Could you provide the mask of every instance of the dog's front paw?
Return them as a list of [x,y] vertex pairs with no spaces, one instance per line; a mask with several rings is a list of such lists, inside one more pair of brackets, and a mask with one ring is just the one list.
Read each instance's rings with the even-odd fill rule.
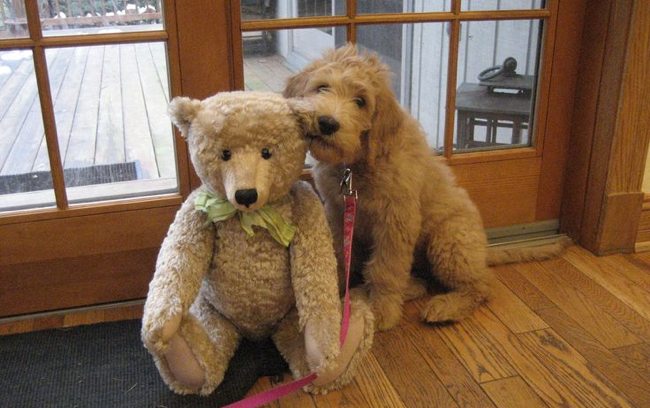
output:
[[402,307],[400,301],[387,296],[371,296],[371,304],[375,319],[375,325],[378,330],[387,330],[395,326],[399,323],[402,313]]

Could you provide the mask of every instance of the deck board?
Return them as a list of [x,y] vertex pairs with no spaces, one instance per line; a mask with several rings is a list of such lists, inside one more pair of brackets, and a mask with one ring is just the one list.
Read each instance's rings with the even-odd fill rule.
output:
[[[138,160],[143,178],[174,178],[176,174],[172,127],[166,112],[169,96],[165,43],[153,43],[53,48],[46,51],[60,153],[64,168],[82,167],[90,165],[119,163]],[[0,125],[4,131],[0,140],[0,175],[49,170],[49,163],[32,60],[28,58],[13,65],[13,72],[0,76]]]
[[111,45],[105,47],[103,62],[103,70],[101,80],[101,91],[99,102],[97,138],[94,164],[103,164],[120,163],[125,161],[124,120],[123,122],[122,102],[121,79],[119,45]]
[[[167,107],[170,95],[165,42],[148,43],[54,48],[46,49],[46,55],[60,154],[64,168],[138,161],[142,179],[161,178],[176,178],[175,154],[172,127],[167,114]],[[0,140],[0,175],[46,171],[50,169],[32,58],[11,63],[12,72],[0,75],[0,126],[3,130]],[[291,73],[278,56],[246,59],[248,89],[254,81],[254,73],[259,74],[258,83],[252,85],[257,90],[280,91],[284,84],[284,78]]]
[[147,118],[147,113],[145,103],[134,45],[120,45],[120,62],[122,73],[122,80],[123,108],[125,128],[126,156],[127,161],[139,161],[144,178],[155,178],[159,176],[151,134]]
[[95,47],[90,47],[87,59],[73,123],[66,153],[63,160],[65,168],[82,167],[94,165],[97,129],[98,121],[99,101],[104,52],[105,47]]
[[[15,143],[3,166],[3,171],[7,174],[16,174],[29,173],[32,169],[37,159],[41,145],[44,145],[44,130],[41,111],[40,98],[36,96],[21,128]],[[53,50],[50,54],[51,64],[49,64],[53,79],[50,83],[51,94],[56,95],[63,85],[63,75],[68,65],[67,58],[70,50]]]
[[0,138],[0,174],[13,174],[5,171],[5,165],[7,160],[18,141],[18,137],[29,113],[34,103],[37,103],[37,88],[35,78],[31,73],[26,72],[24,79],[22,73],[16,76],[16,83],[10,86],[14,91],[5,95],[0,94],[0,98],[6,98],[11,101],[2,115],[0,122],[0,127],[3,131],[3,134],[10,136]]
[[160,79],[160,74],[151,53],[151,48],[152,44],[135,44],[137,60],[140,76],[140,81],[143,92],[147,117],[154,148],[158,171],[161,177],[166,178],[175,177],[176,173],[175,164],[175,158],[173,138],[169,137],[172,131],[171,125],[168,118],[167,111],[168,104],[166,94],[163,83]]

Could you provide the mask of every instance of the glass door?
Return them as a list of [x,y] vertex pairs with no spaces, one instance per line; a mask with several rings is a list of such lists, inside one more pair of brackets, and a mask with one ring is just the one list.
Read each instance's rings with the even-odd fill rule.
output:
[[[191,171],[184,143],[174,131],[164,111],[169,98],[180,94],[202,99],[219,91],[241,89],[282,91],[285,79],[329,47],[355,41],[361,49],[376,52],[392,68],[396,96],[425,127],[430,146],[448,161],[481,210],[487,228],[556,220],[560,212],[562,183],[575,86],[583,13],[574,2],[559,0],[386,1],[346,0],[251,0],[178,2],[171,0],[60,0],[56,1],[6,0],[0,2],[0,257],[0,317],[144,298],[154,268],[157,251],[180,203],[198,183]],[[508,56],[518,60],[514,75],[496,78],[517,83],[480,82],[479,73],[503,62]]]
[[157,249],[177,207],[190,188],[186,152],[182,143],[178,143],[166,113],[170,95],[180,93],[180,76],[176,41],[175,2],[156,0],[103,1],[87,0],[36,1],[32,0],[4,0],[0,5],[0,152],[0,317],[93,304],[143,298],[154,266]]
[[[569,54],[580,38],[575,33],[559,30],[560,24],[581,27],[581,13],[562,13],[560,9],[572,7],[564,0],[441,0],[337,1],[322,0],[306,1],[284,0],[257,2],[239,2],[241,21],[233,35],[241,39],[243,62],[239,86],[244,89],[281,91],[287,78],[319,56],[324,45],[329,48],[353,41],[362,52],[376,52],[393,71],[393,91],[400,102],[423,126],[431,148],[447,160],[479,206],[487,227],[501,227],[555,220],[559,217],[564,149],[570,130],[570,123],[561,109],[572,104],[571,84],[564,90],[560,78],[576,67],[577,53]],[[292,38],[294,45],[303,43],[309,51],[301,54],[304,58],[296,59],[285,51],[283,38]],[[319,13],[306,15],[286,13],[300,3],[307,3]],[[266,5],[264,19],[247,12],[250,3]],[[251,32],[268,39],[262,54],[251,39]],[[312,38],[315,31],[331,33],[331,38],[321,43]],[[550,103],[552,97],[561,98],[561,106]]]

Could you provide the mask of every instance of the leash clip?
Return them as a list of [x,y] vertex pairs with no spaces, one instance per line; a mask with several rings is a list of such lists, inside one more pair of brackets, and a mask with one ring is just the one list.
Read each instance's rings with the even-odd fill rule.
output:
[[347,196],[353,196],[356,198],[358,198],[357,190],[353,190],[352,177],[352,171],[349,167],[345,169],[343,175],[340,182],[340,194]]

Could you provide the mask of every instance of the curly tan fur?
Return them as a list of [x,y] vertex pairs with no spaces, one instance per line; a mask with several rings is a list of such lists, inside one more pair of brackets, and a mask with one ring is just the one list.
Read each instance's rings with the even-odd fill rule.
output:
[[[328,53],[288,80],[284,96],[303,97],[314,106],[319,116],[334,118],[340,126],[333,134],[327,134],[316,123],[310,131],[310,152],[318,161],[314,171],[316,186],[324,201],[337,248],[341,247],[343,205],[340,194],[339,182],[345,166],[352,168],[354,188],[358,190],[359,202],[354,247],[354,264],[362,269],[378,328],[386,329],[394,326],[400,318],[403,300],[422,293],[421,285],[409,276],[414,265],[421,265],[450,291],[432,297],[422,312],[423,318],[429,322],[455,321],[467,316],[490,297],[492,275],[486,264],[486,239],[480,215],[465,190],[458,186],[448,167],[431,153],[422,130],[417,121],[400,107],[390,88],[390,71],[375,55],[358,53],[354,46],[349,45]],[[339,252],[339,266],[342,259]]]

